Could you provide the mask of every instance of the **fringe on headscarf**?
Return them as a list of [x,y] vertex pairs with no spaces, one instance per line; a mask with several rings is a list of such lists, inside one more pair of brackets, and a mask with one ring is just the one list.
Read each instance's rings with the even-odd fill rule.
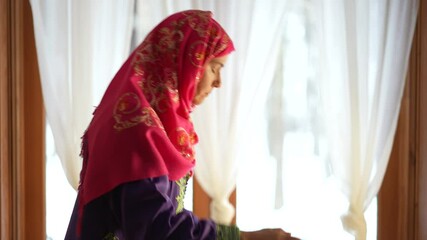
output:
[[88,157],[89,157],[88,144],[87,129],[82,137],[80,157],[83,159],[82,169],[80,173],[80,180],[78,188],[79,193],[78,196],[78,208],[77,229],[77,235],[80,235],[82,229],[83,207],[84,209],[83,202],[83,198],[82,198],[84,189],[83,190],[83,185],[85,177],[87,165]]

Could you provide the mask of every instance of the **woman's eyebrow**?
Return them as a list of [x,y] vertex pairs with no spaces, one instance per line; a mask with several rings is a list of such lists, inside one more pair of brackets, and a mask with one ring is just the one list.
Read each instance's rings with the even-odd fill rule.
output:
[[218,61],[214,60],[212,60],[212,63],[217,64],[218,64],[222,67],[224,67],[224,64]]

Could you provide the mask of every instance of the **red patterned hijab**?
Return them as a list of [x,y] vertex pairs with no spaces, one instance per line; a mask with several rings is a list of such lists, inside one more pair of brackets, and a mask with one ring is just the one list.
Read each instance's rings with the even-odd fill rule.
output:
[[195,164],[193,147],[198,141],[190,116],[193,107],[192,102],[195,92],[197,81],[202,76],[205,64],[211,59],[229,54],[234,48],[232,41],[221,26],[212,17],[212,13],[207,11],[189,10],[171,15],[152,30],[141,44],[137,47],[114,77],[95,112],[92,120],[83,137],[82,149],[83,165],[80,178],[79,195],[79,203],[80,211],[89,202],[125,182],[166,175],[172,180],[178,180],[191,171]]

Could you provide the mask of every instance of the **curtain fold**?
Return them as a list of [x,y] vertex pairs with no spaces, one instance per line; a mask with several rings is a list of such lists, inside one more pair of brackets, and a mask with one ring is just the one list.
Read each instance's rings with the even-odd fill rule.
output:
[[70,0],[66,1],[44,0],[30,0],[34,24],[37,52],[42,84],[42,88],[47,120],[52,129],[56,151],[61,161],[65,173],[70,184],[77,190],[81,166],[80,151],[80,138],[85,130],[91,118],[92,113],[111,79],[128,55],[132,30],[134,1],[100,1]]
[[393,0],[370,1],[350,0],[348,1],[319,1],[314,4],[318,17],[317,21],[320,39],[320,76],[322,96],[325,111],[323,113],[327,123],[326,128],[328,135],[330,159],[333,175],[349,202],[348,211],[341,217],[344,228],[358,239],[366,239],[367,228],[364,216],[364,212],[378,192],[386,169],[391,150],[398,117],[416,19],[418,6],[418,0],[399,1]]
[[[262,135],[263,127],[258,124],[260,118],[262,119],[264,115],[260,110],[265,103],[272,80],[277,57],[279,39],[283,30],[282,25],[287,1],[245,1],[233,1],[233,5],[220,0],[213,10],[217,13],[219,20],[228,31],[236,46],[236,51],[232,55],[223,72],[223,87],[210,97],[195,113],[194,119],[201,141],[199,148],[200,161],[196,168],[196,175],[201,185],[212,198],[211,211],[211,216],[221,223],[229,224],[234,216],[234,210],[229,204],[228,199],[235,187],[238,170],[238,164],[245,164],[245,157],[253,155],[260,149],[248,148],[247,139],[255,143],[260,139],[254,136]],[[257,160],[262,164],[263,158]]]

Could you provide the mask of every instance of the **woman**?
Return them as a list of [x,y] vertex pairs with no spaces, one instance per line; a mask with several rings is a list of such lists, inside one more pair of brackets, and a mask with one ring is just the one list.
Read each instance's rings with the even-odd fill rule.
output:
[[213,88],[218,88],[221,84],[220,71],[226,61],[228,54],[234,50],[233,43],[223,29],[212,17],[210,12],[195,10],[188,10],[171,15],[154,28],[130,56],[118,72],[110,84],[100,104],[95,111],[91,122],[83,137],[82,147],[83,167],[81,173],[78,195],[65,239],[231,239],[254,239],[265,236],[284,236],[276,239],[285,239],[290,235],[281,230],[263,230],[256,232],[240,232],[237,227],[219,225],[210,220],[199,220],[190,212],[183,208],[183,201],[187,180],[191,177],[195,161],[193,147],[198,141],[190,116],[195,105],[201,104]]

